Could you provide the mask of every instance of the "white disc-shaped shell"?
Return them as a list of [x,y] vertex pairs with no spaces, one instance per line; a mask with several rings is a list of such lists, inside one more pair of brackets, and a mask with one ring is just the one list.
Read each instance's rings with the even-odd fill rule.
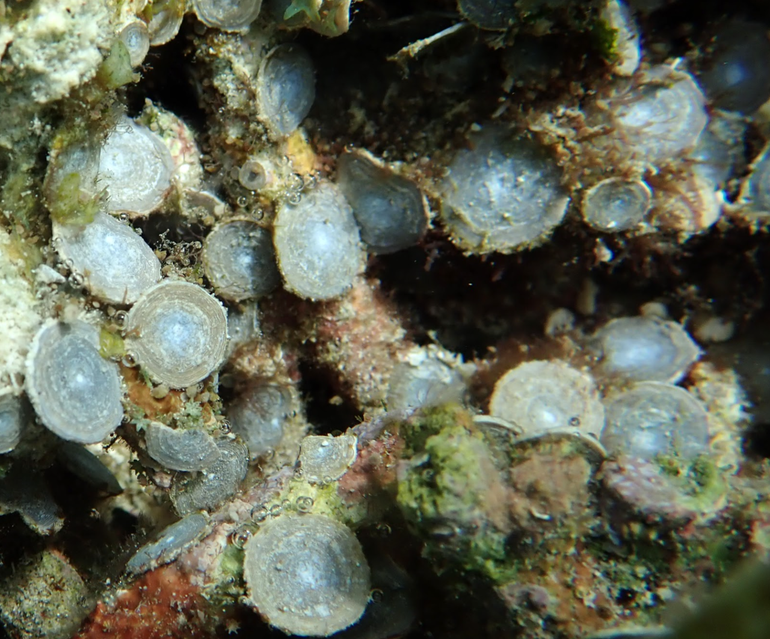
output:
[[361,231],[361,238],[373,252],[384,254],[390,253],[415,245],[426,231],[428,222],[427,203],[419,188],[412,181],[398,175],[366,152],[358,150],[344,153],[339,159],[337,182],[351,206]]
[[368,602],[370,587],[370,572],[360,544],[350,529],[330,518],[315,514],[300,515],[286,514],[268,522],[245,544],[244,575],[251,601],[268,623],[289,634],[324,637],[329,636],[355,623],[362,615]]
[[598,438],[604,426],[604,411],[593,378],[561,361],[532,361],[526,362],[507,372],[496,384],[490,402],[490,415],[510,422],[520,429],[524,437],[540,435],[551,431],[575,429]]
[[150,44],[150,38],[147,26],[142,20],[134,19],[123,27],[118,34],[118,38],[123,44],[128,52],[131,66],[136,67],[140,66],[149,52]]
[[173,168],[173,161],[169,151],[159,136],[147,128],[136,123],[128,117],[122,117],[108,135],[101,149],[98,173],[98,188],[106,189],[107,199],[106,203],[109,211],[125,211],[139,216],[148,214],[160,206],[170,188]]
[[147,453],[156,461],[168,469],[180,471],[199,471],[207,468],[219,458],[219,451],[213,438],[208,433],[201,429],[175,429],[158,422],[151,422],[146,431],[145,436]]
[[50,430],[63,439],[81,443],[98,443],[119,426],[123,415],[121,384],[117,366],[99,355],[99,333],[96,328],[80,321],[69,323],[49,321],[40,330],[34,340],[27,359],[26,390],[40,421]]
[[280,282],[272,239],[269,232],[253,222],[245,220],[236,220],[219,225],[208,235],[204,243],[202,256],[205,272],[217,295],[228,300],[237,301],[264,296],[272,291]]
[[354,278],[364,267],[364,253],[360,242],[359,233],[351,208],[338,188],[330,183],[322,183],[315,188],[302,194],[300,201],[295,204],[285,203],[279,208],[274,227],[274,244],[279,267],[287,289],[301,297],[313,300],[322,300],[337,297],[352,285]]
[[541,238],[562,221],[569,200],[561,185],[561,172],[556,163],[541,146],[529,139],[513,139],[509,131],[501,127],[490,126],[470,138],[470,148],[459,151],[449,166],[447,174],[440,187],[442,198],[441,216],[456,243],[464,249],[476,253],[509,252]]
[[671,321],[664,321],[651,317],[628,317],[612,320],[596,332],[593,338],[593,348],[600,357],[600,371],[606,375],[617,376],[628,380],[672,382],[679,381],[686,371],[700,356],[700,349],[680,325]]
[[598,230],[608,232],[617,232],[633,228],[642,222],[651,207],[652,201],[652,192],[645,182],[641,180],[629,180],[621,178],[608,178],[596,184],[585,193],[582,204],[583,217],[587,223]]
[[309,435],[302,440],[299,458],[304,478],[311,483],[327,483],[341,477],[356,460],[357,452],[357,437],[353,435],[327,436],[317,436]]
[[203,379],[220,366],[224,360],[227,343],[227,321],[226,312],[219,301],[199,286],[187,282],[166,280],[160,283],[145,292],[128,313],[125,340],[127,350],[155,381],[166,384],[173,388],[184,388]]
[[667,65],[650,69],[647,83],[609,102],[618,140],[640,158],[651,163],[670,159],[693,147],[708,121],[705,105],[706,99],[693,78],[688,73],[674,72]]
[[315,98],[315,71],[311,58],[303,48],[296,44],[282,44],[271,50],[261,63],[257,78],[257,107],[261,118],[273,134],[279,137],[287,136],[297,129],[309,112]]
[[243,31],[258,17],[263,0],[192,0],[192,8],[201,22],[210,27],[216,28],[227,31]]
[[624,455],[650,460],[662,455],[675,455],[690,461],[699,455],[708,453],[709,447],[708,415],[703,405],[692,395],[682,388],[669,384],[654,382],[642,382],[635,385],[630,389],[611,398],[606,403],[607,422],[601,440],[610,455]]
[[86,286],[93,295],[107,301],[120,304],[131,304],[146,290],[161,279],[161,265],[154,252],[133,228],[100,211],[91,223],[81,226],[53,224],[54,245],[62,259],[71,261],[73,271],[83,276]]

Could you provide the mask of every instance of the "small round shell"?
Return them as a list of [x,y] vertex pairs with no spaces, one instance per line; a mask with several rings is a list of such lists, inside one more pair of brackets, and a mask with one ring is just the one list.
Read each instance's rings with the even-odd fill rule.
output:
[[529,139],[513,139],[509,131],[499,126],[489,126],[479,133],[471,136],[471,148],[461,150],[450,164],[440,189],[442,194],[441,215],[455,242],[462,248],[474,253],[510,252],[540,239],[558,225],[564,217],[569,199],[561,186],[561,172],[556,163],[541,146]]
[[361,231],[361,237],[372,251],[383,254],[391,253],[415,245],[426,231],[428,222],[427,203],[419,188],[411,181],[396,174],[380,161],[364,151],[357,150],[341,154],[338,163],[338,185],[351,205]]
[[213,438],[202,429],[175,429],[158,422],[151,422],[146,431],[145,436],[147,453],[156,461],[168,469],[180,471],[199,471],[209,467],[219,458],[219,451]]
[[139,295],[161,279],[160,262],[151,248],[131,227],[103,213],[97,213],[93,221],[85,226],[64,225],[54,224],[53,229],[54,244],[61,258],[71,262],[73,271],[82,275],[89,290],[93,295],[107,301],[119,304],[132,304]]
[[536,436],[551,431],[575,429],[598,438],[604,426],[604,411],[593,378],[561,361],[533,361],[526,362],[507,372],[496,384],[490,402],[490,415],[509,421],[519,428],[524,436]]
[[299,458],[304,478],[311,483],[326,483],[340,478],[356,460],[357,452],[357,437],[352,435],[328,436],[312,436],[307,436],[302,440]]
[[313,514],[299,515],[284,514],[262,526],[245,545],[244,574],[250,600],[267,622],[288,634],[327,637],[355,623],[362,615],[368,602],[370,589],[370,572],[360,544],[349,528],[327,517]]
[[297,204],[285,203],[280,207],[275,221],[274,242],[279,267],[287,289],[301,297],[313,300],[324,300],[340,296],[351,286],[355,277],[364,267],[364,256],[355,219],[348,203],[335,185],[323,182],[314,189],[304,193]]
[[107,191],[107,207],[110,212],[126,211],[138,216],[146,215],[160,206],[171,187],[171,179],[173,168],[173,159],[160,137],[149,129],[136,123],[128,117],[122,117],[108,135],[101,149],[99,163],[98,186]]
[[709,439],[708,416],[702,404],[683,388],[669,384],[654,382],[643,382],[635,385],[630,389],[611,398],[606,404],[607,423],[601,440],[610,455],[624,455],[649,460],[662,455],[675,455],[685,460],[691,460],[700,455],[708,452]]
[[273,134],[279,137],[287,136],[297,129],[309,112],[315,98],[315,72],[311,58],[303,48],[296,44],[282,44],[271,50],[265,57],[260,66],[257,79],[257,107],[261,118]]
[[244,30],[258,17],[263,0],[192,0],[192,8],[201,22],[208,26],[226,31],[240,31]]
[[397,410],[429,407],[452,402],[461,403],[467,390],[466,380],[459,369],[462,359],[430,345],[429,347],[415,347],[408,352],[404,361],[395,366],[390,378],[387,396],[388,410]]
[[760,154],[754,161],[751,166],[751,173],[744,182],[741,192],[740,202],[746,205],[747,209],[754,213],[770,214],[770,144],[764,148]]
[[258,383],[247,388],[227,407],[227,415],[230,420],[232,430],[240,436],[247,445],[251,456],[257,457],[277,448],[284,436],[284,427],[291,405],[291,396],[287,389],[277,384],[267,383]]
[[225,356],[227,341],[227,317],[221,303],[199,286],[187,282],[166,280],[160,283],[145,292],[128,313],[125,342],[127,349],[154,380],[174,388],[185,388],[203,379],[220,366]]
[[583,217],[587,223],[598,230],[608,232],[616,232],[631,229],[641,223],[651,207],[652,199],[652,192],[645,182],[641,180],[628,180],[621,178],[608,178],[595,185],[585,193],[582,205]]
[[40,420],[47,428],[63,439],[80,443],[99,443],[120,424],[123,415],[120,379],[116,365],[103,359],[99,353],[99,333],[94,327],[79,321],[68,324],[50,320],[40,330],[34,340],[27,359],[26,390]]
[[253,222],[245,220],[237,220],[219,225],[208,235],[204,243],[202,256],[205,272],[217,295],[228,300],[237,301],[264,296],[272,291],[280,282],[272,240],[269,232]]
[[678,381],[701,354],[700,349],[681,326],[677,322],[659,320],[653,317],[626,317],[612,320],[596,332],[593,338],[593,347],[600,358],[599,366],[602,373],[635,381],[652,381],[673,382]]
[[131,67],[139,67],[143,62],[149,51],[150,45],[150,38],[147,26],[143,21],[136,19],[130,22],[123,27],[118,34],[118,38],[124,45],[128,51]]

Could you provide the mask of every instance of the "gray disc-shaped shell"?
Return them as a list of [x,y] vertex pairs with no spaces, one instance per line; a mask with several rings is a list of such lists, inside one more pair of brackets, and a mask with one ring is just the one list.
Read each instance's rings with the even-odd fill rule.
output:
[[127,349],[156,382],[166,384],[173,388],[185,388],[203,379],[220,366],[224,360],[227,343],[227,319],[225,310],[219,301],[199,286],[187,282],[166,280],[147,290],[130,310],[127,317],[125,345]]
[[692,395],[682,388],[670,384],[655,382],[642,382],[635,385],[630,389],[611,398],[606,403],[606,426],[601,440],[610,455],[626,455],[649,460],[662,455],[674,455],[690,461],[699,455],[708,453],[709,447],[708,415],[703,405]]
[[427,229],[428,219],[427,203],[419,188],[411,181],[398,175],[366,152],[358,150],[344,153],[339,157],[337,180],[340,188],[350,204],[361,231],[361,238],[374,253],[388,254],[412,246],[418,242]]
[[20,398],[10,394],[6,394],[0,397],[0,454],[11,452],[18,444],[21,438],[23,422],[23,418],[21,402]]
[[100,151],[98,183],[98,187],[106,189],[107,197],[106,204],[109,211],[125,211],[138,216],[146,215],[160,206],[171,186],[173,163],[170,153],[160,137],[149,129],[136,123],[128,117],[122,117],[108,135]]
[[315,99],[315,72],[313,63],[307,52],[297,44],[282,44],[271,50],[262,61],[257,78],[256,102],[260,117],[274,135],[281,137],[287,136],[297,129],[309,112]]
[[355,623],[362,615],[369,599],[370,583],[370,572],[360,544],[349,528],[325,516],[311,514],[303,515],[285,514],[267,523],[245,544],[244,575],[251,601],[268,623],[289,634],[326,637]]
[[462,248],[474,253],[509,252],[540,238],[549,232],[562,221],[569,200],[561,185],[561,172],[556,163],[541,146],[528,138],[512,139],[509,130],[496,126],[490,126],[470,137],[471,148],[459,151],[449,166],[447,174],[441,185],[441,216],[454,240]]
[[53,224],[54,245],[62,259],[71,261],[73,271],[82,275],[89,290],[93,295],[107,301],[120,304],[132,304],[139,295],[161,279],[161,264],[153,251],[133,228],[100,211],[91,223],[84,226],[76,226]]
[[284,427],[291,408],[291,396],[287,389],[277,384],[267,383],[258,383],[246,388],[227,408],[227,415],[231,423],[232,430],[244,440],[252,457],[257,457],[277,448],[284,436]]
[[284,203],[279,209],[275,220],[274,241],[278,263],[286,288],[301,297],[313,300],[322,300],[337,297],[352,285],[354,278],[364,267],[364,254],[360,241],[358,228],[349,205],[337,187],[330,183],[321,183],[316,188],[304,193],[297,204]]
[[198,18],[207,26],[227,31],[240,31],[245,29],[258,17],[263,0],[192,0],[192,7]]
[[681,326],[677,323],[650,317],[627,317],[613,320],[605,325],[594,334],[592,342],[593,349],[600,357],[600,369],[602,373],[636,381],[650,381],[673,382],[678,381],[701,354],[700,349]]
[[600,231],[611,232],[617,232],[633,228],[642,222],[651,207],[652,201],[652,192],[645,182],[641,180],[629,180],[621,178],[608,178],[596,184],[585,193],[582,204],[582,212],[586,223]]
[[551,431],[571,429],[579,429],[582,433],[599,437],[604,426],[604,411],[593,378],[561,361],[533,361],[523,363],[507,372],[497,383],[490,400],[490,415],[509,421],[521,430],[523,436],[536,436]]
[[206,529],[208,524],[208,519],[204,514],[196,513],[187,516],[164,529],[158,539],[141,547],[127,563],[126,572],[133,574],[139,574],[155,568],[171,561],[175,558],[189,545],[198,539]]
[[357,437],[353,435],[327,436],[317,436],[309,435],[302,440],[299,458],[304,478],[311,483],[326,483],[340,478],[356,460],[357,454]]
[[246,476],[248,468],[248,450],[241,442],[225,439],[218,439],[216,443],[219,453],[218,459],[204,471],[194,475],[176,476],[170,492],[170,496],[176,510],[181,515],[201,510],[213,510],[235,494]]
[[208,433],[201,429],[175,429],[158,422],[151,422],[145,433],[146,451],[153,459],[168,469],[180,471],[198,471],[210,467],[219,457],[219,451],[213,438]]
[[609,102],[613,121],[617,129],[615,134],[622,145],[627,147],[640,158],[651,163],[670,159],[693,147],[708,121],[705,97],[692,77],[682,72],[673,73],[669,66],[657,66],[649,71],[649,82]]
[[219,225],[208,235],[204,243],[202,256],[205,272],[217,295],[229,300],[237,301],[264,296],[272,291],[280,282],[272,240],[269,232],[253,222],[245,220],[236,220]]
[[63,439],[80,443],[96,443],[101,441],[121,423],[123,412],[121,402],[122,390],[117,366],[99,355],[99,333],[97,329],[81,321],[66,323],[51,320],[45,323],[34,338],[27,360],[25,387],[40,421],[50,430]]

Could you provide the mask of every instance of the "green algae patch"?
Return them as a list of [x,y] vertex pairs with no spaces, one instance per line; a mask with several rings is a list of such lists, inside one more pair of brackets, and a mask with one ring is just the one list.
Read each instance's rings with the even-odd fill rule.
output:
[[51,216],[57,222],[63,224],[84,225],[92,222],[99,208],[99,197],[89,193],[82,188],[82,179],[80,174],[73,172],[64,176],[56,187],[53,197],[49,205]]
[[138,81],[140,77],[139,74],[135,73],[131,65],[130,53],[124,43],[118,39],[113,45],[109,53],[100,66],[96,74],[96,79],[99,84],[106,89],[114,89]]
[[99,336],[99,352],[102,357],[106,359],[110,359],[119,360],[125,355],[125,347],[122,338],[117,334],[110,331],[106,328],[102,326]]
[[408,450],[399,476],[397,501],[409,525],[424,542],[424,553],[439,569],[449,561],[463,569],[481,572],[498,584],[506,580],[516,571],[507,561],[506,542],[511,527],[508,512],[509,490],[495,465],[483,435],[474,427],[470,414],[458,406],[452,405],[420,412],[400,426]]

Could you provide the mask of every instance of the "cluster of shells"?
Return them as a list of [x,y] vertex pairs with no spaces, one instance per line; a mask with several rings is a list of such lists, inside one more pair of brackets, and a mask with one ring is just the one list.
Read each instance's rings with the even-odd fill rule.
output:
[[[770,16],[760,8],[689,32],[685,48],[644,30],[678,2],[603,0],[584,2],[464,0],[378,11],[344,0],[133,0],[117,4],[40,0],[22,8],[8,5],[0,29],[0,64],[9,89],[0,141],[4,227],[0,236],[0,514],[17,513],[36,534],[62,540],[70,523],[47,478],[63,469],[97,492],[108,527],[120,510],[156,536],[134,532],[112,573],[123,585],[178,558],[197,566],[212,601],[223,610],[242,606],[289,635],[328,636],[353,626],[350,636],[400,637],[416,625],[417,612],[368,615],[381,581],[396,581],[395,592],[411,580],[357,538],[357,531],[377,524],[381,512],[360,476],[377,474],[413,535],[425,535],[425,557],[465,561],[503,592],[498,548],[473,565],[483,541],[513,535],[517,514],[493,512],[491,495],[514,493],[525,458],[535,466],[554,456],[587,464],[580,490],[598,490],[626,520],[667,530],[707,523],[722,512],[747,459],[748,396],[736,371],[709,358],[730,341],[749,310],[714,306],[694,289],[665,291],[672,308],[653,298],[638,309],[608,299],[587,273],[569,305],[552,301],[519,312],[539,326],[529,339],[512,340],[514,321],[491,330],[476,308],[441,308],[434,292],[405,304],[395,279],[417,255],[428,278],[435,259],[473,271],[502,260],[499,274],[467,283],[481,291],[506,278],[505,267],[524,264],[525,287],[550,296],[550,276],[577,259],[611,269],[638,254],[644,267],[711,234],[736,232],[763,239],[770,214]],[[456,498],[474,501],[472,511],[421,497],[462,464],[409,430],[433,410],[463,405],[444,433],[467,447],[472,471]],[[349,75],[339,56],[372,58],[363,42],[373,33],[402,33],[410,33],[401,50],[377,52],[373,78]],[[94,40],[48,42],[34,30],[64,24],[74,12],[73,32],[92,20]],[[14,637],[39,636],[13,600],[0,595],[0,618]],[[198,107],[185,107],[161,87],[166,71],[181,74]],[[73,65],[71,80],[40,81],[58,58]],[[523,529],[540,541],[535,523],[560,519],[530,506]],[[485,353],[460,349],[466,331],[487,340]],[[576,54],[571,38],[586,48],[574,69],[557,57]],[[331,494],[344,484],[349,495],[344,515]],[[447,341],[419,321],[437,315]],[[67,637],[78,629],[64,623],[44,636]],[[365,423],[340,419],[340,404]],[[382,119],[370,105],[382,88]],[[526,261],[553,246],[555,258]],[[572,523],[570,543],[589,529]],[[451,297],[457,284],[434,279]],[[585,518],[568,504],[563,518]],[[386,460],[403,454],[394,471]]]

